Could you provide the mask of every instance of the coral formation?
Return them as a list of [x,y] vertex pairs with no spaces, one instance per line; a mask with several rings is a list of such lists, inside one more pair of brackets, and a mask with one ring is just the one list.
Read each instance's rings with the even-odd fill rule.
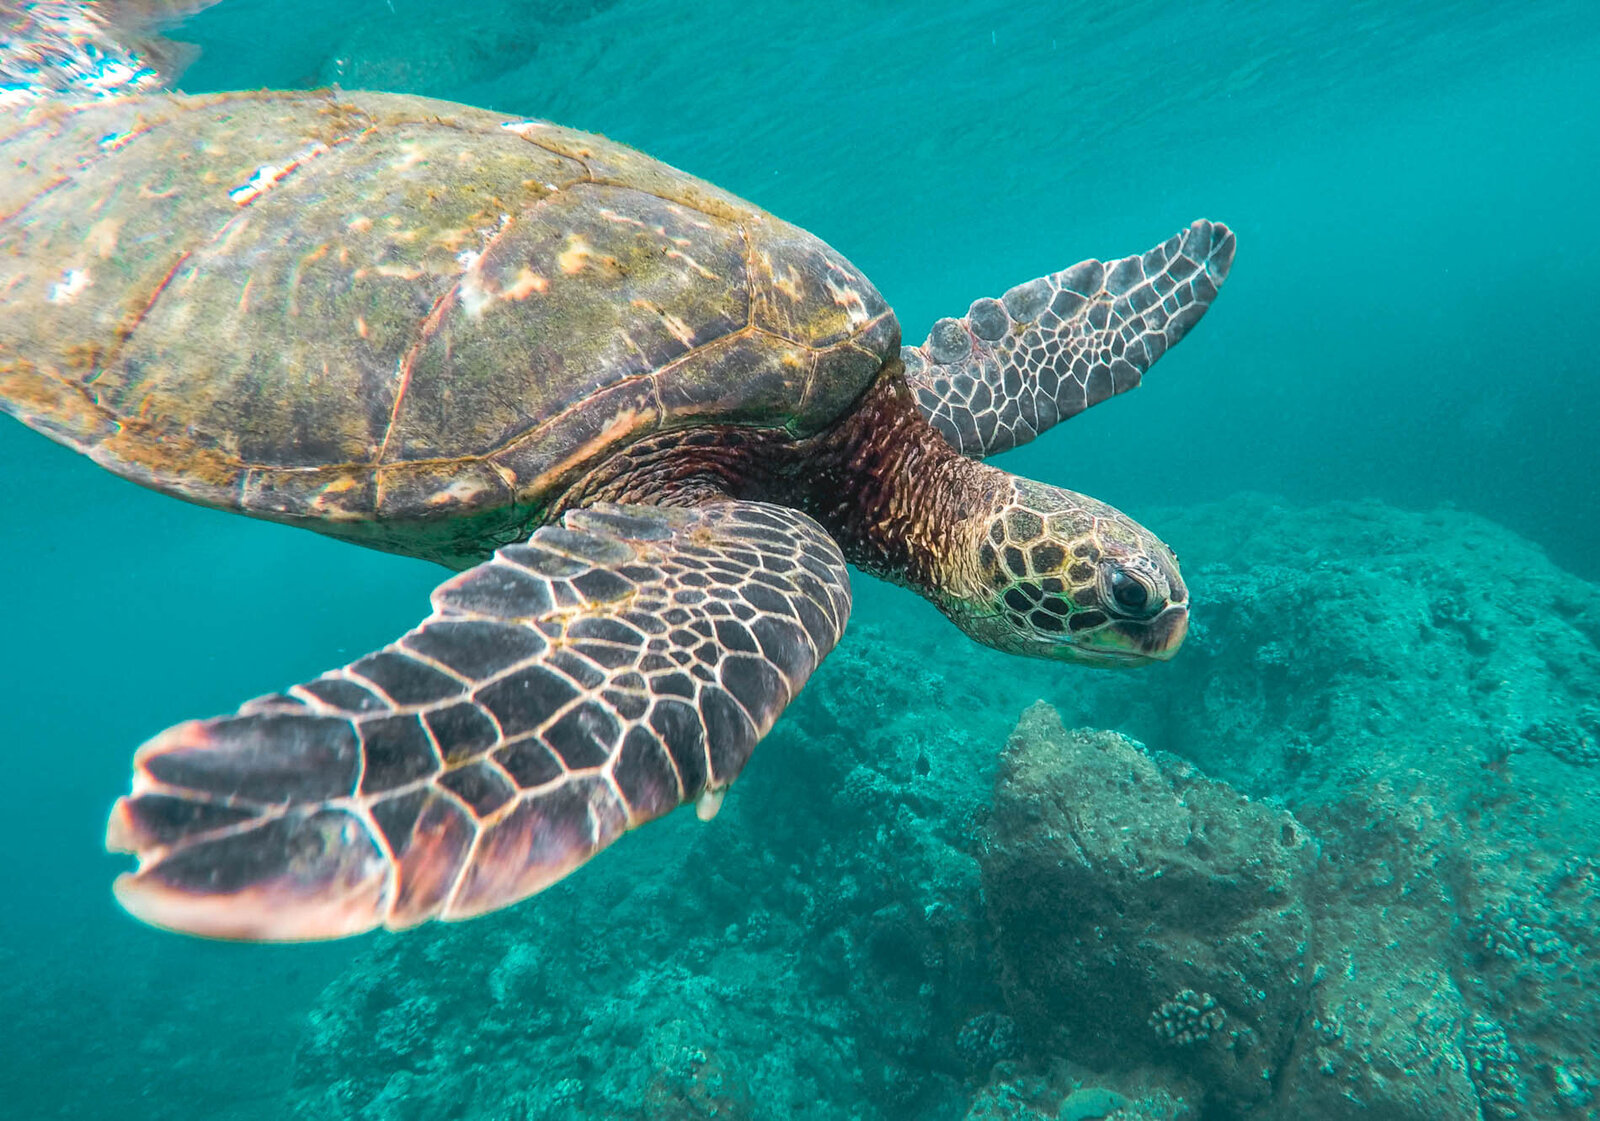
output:
[[1199,994],[1192,989],[1184,989],[1175,994],[1173,998],[1162,1003],[1151,1015],[1148,1022],[1157,1035],[1177,1045],[1185,1046],[1210,1040],[1212,1032],[1220,1029],[1226,1021],[1226,1011],[1219,1007],[1210,993]]
[[1564,761],[1577,766],[1589,766],[1600,762],[1600,749],[1594,730],[1593,708],[1585,710],[1583,725],[1546,718],[1529,725],[1522,733],[1522,737],[1530,743],[1546,750]]
[[1462,1048],[1469,1061],[1468,1069],[1477,1093],[1483,1117],[1496,1121],[1514,1121],[1522,1115],[1519,1109],[1525,1102],[1517,1055],[1510,1045],[1505,1028],[1480,1013],[1474,1013],[1465,1033]]
[[[1449,913],[1427,914],[1440,898],[1416,891],[1423,910],[1374,890],[1364,865],[1347,884],[1329,842],[1317,838],[1291,812],[1247,798],[1174,756],[1154,754],[1115,732],[1066,731],[1051,707],[1040,703],[1023,716],[1002,759],[982,871],[1006,992],[1013,1009],[1026,1010],[1036,1053],[1058,1053],[1098,1071],[1150,1066],[1192,1079],[1210,1112],[1220,1116],[1271,1119],[1354,1116],[1347,1103],[1358,1102],[1394,1118],[1469,1117],[1475,1105],[1464,1057],[1451,1036],[1463,1013],[1462,999],[1437,955],[1448,950]],[[1136,1030],[1138,1010],[1150,1008],[1143,1033]]]
[[985,1012],[968,1021],[961,1029],[956,1042],[957,1050],[975,1071],[986,1072],[998,1061],[1018,1057],[1021,1052],[1021,1040],[1014,1020],[1003,1013]]
[[1096,1068],[1110,1069],[1134,1057],[1191,1073],[1239,1108],[1264,1100],[1293,1041],[1293,1026],[1307,1007],[1312,929],[1305,882],[1317,861],[1316,843],[1288,812],[1251,801],[1175,757],[1153,758],[1128,738],[1109,732],[1064,731],[1050,706],[1040,704],[1024,715],[1002,759],[982,863],[984,889],[1001,965],[1002,988],[1030,1046],[1036,1053],[1060,1053]]

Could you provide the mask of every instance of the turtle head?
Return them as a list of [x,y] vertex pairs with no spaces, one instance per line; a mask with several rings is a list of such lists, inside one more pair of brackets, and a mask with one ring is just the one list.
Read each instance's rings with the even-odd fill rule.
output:
[[1131,665],[1173,657],[1187,631],[1188,595],[1173,552],[1153,534],[1118,511],[1086,496],[1021,478],[1012,478],[985,515],[974,519],[964,556],[952,558],[959,574],[940,601],[941,608],[967,634],[986,645],[1016,654],[1098,665]]

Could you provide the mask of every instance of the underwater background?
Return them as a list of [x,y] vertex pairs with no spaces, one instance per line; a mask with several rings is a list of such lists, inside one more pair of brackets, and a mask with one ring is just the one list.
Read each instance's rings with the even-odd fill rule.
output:
[[171,501],[120,481],[14,423],[0,425],[4,863],[0,865],[0,1116],[24,1118],[1098,1118],[1574,1118],[1600,1116],[1600,409],[1600,280],[1593,226],[1600,181],[1600,8],[1593,4],[666,2],[441,3],[227,0],[176,33],[201,48],[183,89],[329,85],[415,91],[605,133],[732,190],[826,238],[875,280],[916,342],[935,318],[1085,257],[1139,253],[1199,216],[1227,221],[1240,237],[1235,269],[1213,311],[1134,393],[1076,418],[998,464],[1114,503],[1163,535],[1183,558],[1196,603],[1193,635],[1174,663],[1126,674],[1025,662],[977,648],[918,598],[858,576],[851,632],[761,747],[714,823],[674,814],[526,904],[472,923],[300,948],[213,944],[144,929],[115,909],[100,830],[138,742],[179,719],[216,713],[377,647],[417,621],[439,569]]

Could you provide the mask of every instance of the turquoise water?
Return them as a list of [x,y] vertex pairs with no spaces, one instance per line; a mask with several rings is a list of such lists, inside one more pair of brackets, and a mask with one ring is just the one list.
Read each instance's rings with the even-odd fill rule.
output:
[[[918,599],[859,578],[851,635],[760,751],[712,826],[680,813],[528,905],[461,927],[294,949],[205,944],[137,927],[111,903],[100,829],[135,744],[178,719],[220,711],[382,644],[416,621],[438,569],[170,501],[116,480],[14,423],[0,426],[7,731],[0,1002],[13,1043],[0,1052],[0,1115],[22,1117],[1094,1117],[1200,1117],[1360,1116],[1339,1087],[1390,1117],[1586,1117],[1600,1109],[1600,1008],[1592,866],[1600,831],[1593,706],[1600,693],[1600,386],[1593,345],[1600,293],[1590,228],[1600,170],[1600,10],[1591,5],[665,3],[446,6],[403,1],[326,6],[227,0],[181,30],[202,49],[184,89],[342,84],[416,91],[600,131],[708,178],[822,235],[874,278],[916,342],[935,318],[1082,257],[1138,253],[1199,216],[1238,230],[1238,262],[1213,312],[1144,384],[999,461],[1002,467],[1103,497],[1164,533],[1194,578],[1197,632],[1176,663],[1131,675],[1023,663],[975,648]],[[1014,723],[1042,697],[1072,726],[1116,729],[1250,796],[1248,813],[1215,791],[1217,834],[1304,828],[1321,856],[1275,873],[1281,898],[1303,900],[1306,930],[1242,903],[1194,938],[1260,949],[1159,981],[1214,994],[1256,1042],[1171,1045],[1144,1020],[1189,1022],[1152,999],[1127,1026],[1111,1010],[1148,997],[1087,943],[1048,940],[1076,920],[1027,912],[1013,811],[1040,763],[995,769]],[[1115,860],[1083,842],[1105,884],[1060,895],[1074,914],[1120,892]],[[1222,984],[1272,968],[1281,986],[1251,1005]],[[1176,889],[1158,930],[1181,931],[1198,906]],[[1336,989],[1359,957],[1364,977],[1411,978],[1359,992]],[[1054,741],[1031,725],[1014,742],[1056,760]],[[1380,1090],[1365,1056],[1399,1056]],[[1127,961],[1166,935],[1128,941]]]

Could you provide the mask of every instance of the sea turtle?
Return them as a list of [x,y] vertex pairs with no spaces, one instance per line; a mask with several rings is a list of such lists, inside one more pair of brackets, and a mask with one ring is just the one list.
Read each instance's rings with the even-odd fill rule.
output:
[[315,939],[482,914],[541,890],[631,828],[688,802],[709,818],[760,739],[840,637],[851,606],[847,563],[920,592],[976,641],[1019,654],[1110,666],[1170,657],[1186,633],[1187,594],[1172,553],[1151,533],[1097,500],[1007,474],[981,461],[1138,382],[1143,372],[1202,316],[1229,270],[1236,240],[1224,225],[1201,220],[1139,257],[1079,263],[936,322],[923,346],[902,347],[896,317],[867,278],[821,240],[711,185],[600,136],[418,97],[373,93],[261,92],[34,101],[0,117],[0,406],[30,426],[138,483],[199,503],[292,524],[461,569],[436,590],[428,618],[384,649],[221,717],[177,725],[139,748],[131,792],[113,807],[107,845],[139,858],[116,892],[133,915],[162,927],[239,939]]

